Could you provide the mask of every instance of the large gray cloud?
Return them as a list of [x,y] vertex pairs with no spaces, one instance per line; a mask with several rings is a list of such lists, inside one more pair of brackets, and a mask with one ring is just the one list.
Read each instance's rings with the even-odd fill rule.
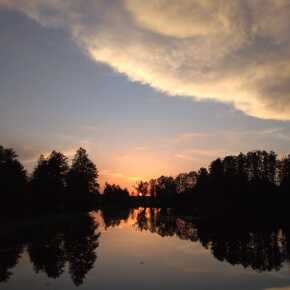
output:
[[75,40],[94,60],[106,63],[119,72],[127,75],[131,80],[141,82],[172,95],[189,96],[197,100],[209,99],[229,103],[248,114],[257,117],[290,120],[290,0],[284,0],[163,0],[125,0],[121,1],[97,0],[0,0],[0,5],[21,11],[44,25],[62,28],[69,32]]

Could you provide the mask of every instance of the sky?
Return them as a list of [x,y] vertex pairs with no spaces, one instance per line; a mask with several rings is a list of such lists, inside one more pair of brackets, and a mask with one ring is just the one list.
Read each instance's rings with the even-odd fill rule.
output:
[[53,150],[61,151],[71,158],[78,147],[83,146],[100,171],[100,183],[113,182],[130,187],[138,180],[196,170],[218,157],[257,149],[274,150],[281,156],[290,152],[290,1],[286,0],[174,0],[168,1],[160,0],[0,0],[0,144],[14,148],[28,171],[32,171],[40,154],[48,154]]

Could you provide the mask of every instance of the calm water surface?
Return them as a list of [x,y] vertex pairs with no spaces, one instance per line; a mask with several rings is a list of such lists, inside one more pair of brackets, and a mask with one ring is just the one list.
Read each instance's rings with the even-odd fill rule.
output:
[[149,209],[127,210],[111,210],[107,210],[86,214],[48,217],[34,221],[13,221],[3,223],[0,238],[0,289],[12,290],[71,289],[78,287],[82,289],[230,289],[290,289],[290,277],[289,268],[290,246],[288,242],[290,230],[276,226],[263,227],[217,224],[202,222],[189,216],[178,215],[172,210]]

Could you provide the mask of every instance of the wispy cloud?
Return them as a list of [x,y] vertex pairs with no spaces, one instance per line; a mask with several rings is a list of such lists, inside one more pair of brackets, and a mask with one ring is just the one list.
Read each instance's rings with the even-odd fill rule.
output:
[[176,154],[175,157],[181,159],[190,161],[199,160],[206,160],[210,158],[214,158],[225,155],[225,151],[223,150],[202,149],[193,149],[195,148],[187,150],[186,150]]
[[46,26],[59,27],[70,33],[75,41],[95,60],[108,64],[117,71],[125,74],[133,81],[139,81],[171,95],[185,95],[197,100],[206,100],[210,99],[233,104],[234,107],[248,114],[257,117],[290,120],[290,37],[289,31],[290,19],[290,2],[286,0],[238,0],[234,1],[220,0],[186,0],[182,1],[132,0],[115,1],[101,0],[88,0],[85,4],[80,0],[55,0],[51,1],[41,0],[0,0],[0,6],[20,11]]
[[213,160],[219,157],[223,158],[225,156],[238,154],[241,152],[245,152],[259,149],[268,150],[273,150],[276,143],[280,144],[280,156],[288,152],[290,137],[290,132],[288,129],[281,127],[269,127],[271,128],[259,129],[237,130],[225,130],[201,133],[199,132],[183,132],[167,140],[168,143],[175,145],[175,150],[174,157],[178,160],[184,161],[187,166],[193,166],[196,170],[200,166],[206,166]]
[[252,137],[256,139],[263,137],[269,137],[277,139],[285,140],[286,141],[290,141],[290,131],[282,127],[270,127],[272,128],[258,129],[236,130],[220,130],[213,132],[184,132],[179,134],[170,140],[176,143],[185,143],[194,140],[208,140],[217,138],[222,139],[234,139],[248,137]]

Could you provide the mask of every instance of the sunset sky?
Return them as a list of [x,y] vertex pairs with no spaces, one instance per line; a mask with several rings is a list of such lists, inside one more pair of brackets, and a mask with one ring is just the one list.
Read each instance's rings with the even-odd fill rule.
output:
[[31,171],[41,153],[47,154],[54,149],[62,152],[71,158],[77,148],[81,146],[87,149],[100,171],[100,182],[115,182],[125,186],[130,186],[140,179],[147,179],[161,175],[172,175],[205,166],[216,157],[258,149],[273,150],[282,155],[290,152],[290,0],[284,0],[133,0],[0,0],[0,144],[15,148],[26,168]]

